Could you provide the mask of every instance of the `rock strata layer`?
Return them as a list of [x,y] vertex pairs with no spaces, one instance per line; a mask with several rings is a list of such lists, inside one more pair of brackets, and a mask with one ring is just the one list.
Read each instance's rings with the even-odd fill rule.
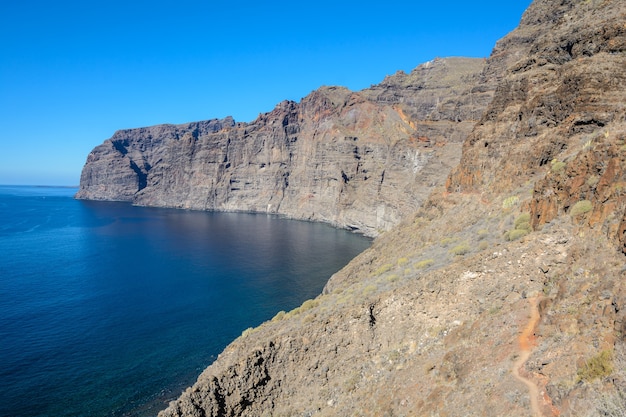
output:
[[237,123],[231,118],[178,125],[165,125],[119,131],[90,153],[82,173],[78,198],[83,199],[132,201],[136,205],[171,207],[188,209],[272,213],[294,218],[325,222],[373,236],[398,224],[401,219],[418,208],[435,186],[442,184],[451,168],[459,161],[461,144],[493,95],[493,88],[480,77],[485,64],[483,59],[450,58],[436,60],[420,66],[408,74],[401,72],[387,78],[380,84],[357,93],[341,87],[322,87],[298,102],[285,101],[250,123]]
[[579,219],[596,231],[609,236],[626,254],[626,176],[624,170],[626,159],[624,144],[626,136],[626,9],[622,1],[564,1],[557,5],[537,0],[526,12],[518,29],[497,44],[489,66],[498,65],[504,56],[508,64],[507,76],[498,85],[496,95],[489,108],[464,145],[463,158],[446,185],[449,191],[511,192],[530,181],[536,181],[530,206],[531,224],[535,229],[563,214],[570,213],[578,201],[589,201],[591,214]]

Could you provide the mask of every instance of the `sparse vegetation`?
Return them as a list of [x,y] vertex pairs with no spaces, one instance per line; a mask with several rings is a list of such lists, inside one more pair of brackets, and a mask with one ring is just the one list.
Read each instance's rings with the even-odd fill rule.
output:
[[558,159],[553,159],[551,162],[551,171],[556,174],[562,173],[564,171],[566,164],[565,162],[557,160]]
[[597,393],[596,400],[596,409],[591,411],[588,415],[588,417],[596,416],[615,417],[622,417],[626,416],[626,392],[618,388],[612,392],[608,393],[605,392]]
[[587,179],[586,184],[591,187],[595,187],[598,183],[599,181],[599,177],[596,175],[592,175]]
[[454,247],[450,250],[451,253],[458,256],[464,255],[470,252],[470,247],[468,243],[464,242]]
[[485,229],[482,229],[477,232],[478,238],[480,240],[484,239],[489,236],[489,231]]
[[[281,318],[289,318],[311,309],[319,305],[319,299],[309,299],[305,301],[301,306],[297,307],[281,316]],[[279,313],[271,320],[278,320],[277,316],[281,313]]]
[[529,230],[531,229],[530,224],[530,213],[522,213],[515,219],[514,223],[515,229],[520,230]]
[[446,237],[442,239],[441,238],[440,244],[441,246],[446,247],[451,244],[458,241],[459,240],[458,237]]
[[279,321],[285,318],[286,313],[284,310],[280,310],[272,319],[272,321]]
[[530,213],[522,213],[515,219],[514,224],[514,229],[507,231],[504,235],[505,239],[509,241],[513,241],[519,239],[524,236],[530,233],[532,229],[530,223]]
[[508,209],[518,205],[519,203],[519,197],[517,196],[510,196],[503,201],[502,205],[503,209]]
[[501,309],[501,306],[491,306],[493,307],[489,308],[489,314],[493,315],[498,313]]
[[249,327],[242,332],[241,337],[245,338],[246,337],[253,333],[255,330],[255,328]]
[[350,378],[346,379],[344,383],[344,387],[347,392],[351,392],[355,390],[357,386],[361,379],[361,376],[359,372],[355,372]]
[[577,376],[578,381],[590,382],[596,379],[608,376],[613,372],[612,357],[611,351],[607,350],[603,350],[597,355],[589,359],[582,367],[578,369]]
[[300,310],[301,312],[309,310],[315,307],[319,304],[319,300],[314,299],[310,299],[305,301],[304,301],[302,305],[300,306]]
[[512,241],[517,240],[527,235],[529,232],[528,230],[520,229],[514,229],[505,233],[505,239],[509,241]]
[[433,264],[434,264],[434,260],[432,259],[424,259],[426,260],[422,260],[414,264],[414,267],[417,269],[423,269],[427,268]]
[[399,280],[401,278],[396,274],[391,274],[385,279],[389,282],[395,282]]
[[376,285],[372,284],[368,285],[364,288],[363,289],[362,293],[365,297],[366,296],[373,293],[377,291],[378,287]]
[[402,266],[407,264],[408,262],[408,258],[404,257],[403,257],[399,259],[398,260],[397,262],[398,266]]
[[571,216],[576,216],[587,213],[593,209],[593,205],[591,201],[587,200],[582,200],[580,201],[579,201],[571,208],[570,213]]
[[392,269],[393,265],[388,263],[389,264],[385,264],[378,268],[373,272],[373,276],[378,276],[384,274],[384,273],[389,271]]
[[402,355],[401,354],[398,350],[393,350],[389,352],[387,356],[389,361],[393,363],[398,361],[400,360]]

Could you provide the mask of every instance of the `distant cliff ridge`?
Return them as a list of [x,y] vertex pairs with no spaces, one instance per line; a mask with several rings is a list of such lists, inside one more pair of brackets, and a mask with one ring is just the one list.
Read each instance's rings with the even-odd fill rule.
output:
[[280,214],[291,218],[313,220],[348,228],[373,236],[396,225],[404,217],[418,208],[435,186],[441,185],[460,157],[461,144],[491,99],[494,90],[482,77],[484,59],[450,58],[435,60],[420,66],[408,74],[401,72],[387,78],[380,84],[357,93],[341,87],[322,87],[298,102],[285,101],[250,123],[237,123],[231,118],[178,125],[164,125],[119,131],[89,154],[81,176],[80,189],[76,197],[82,199],[130,201],[140,205],[223,211],[242,211]]

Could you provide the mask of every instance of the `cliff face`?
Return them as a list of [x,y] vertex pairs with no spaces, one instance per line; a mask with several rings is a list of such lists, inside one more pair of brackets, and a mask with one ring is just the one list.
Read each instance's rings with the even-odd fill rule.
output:
[[[232,343],[195,383],[159,416],[328,416],[345,415],[550,416],[623,415],[626,404],[626,271],[624,267],[624,187],[626,60],[626,12],[620,0],[534,0],[517,29],[497,44],[481,76],[487,85],[497,84],[495,95],[463,145],[463,156],[443,187],[436,187],[419,209],[376,239],[373,245],[330,280],[321,296],[246,333]],[[377,102],[403,103],[406,98],[384,89],[386,81],[362,94]],[[396,79],[408,89],[420,84],[399,73]],[[421,115],[417,105],[411,114]],[[481,92],[480,83],[471,90]]]
[[321,87],[298,103],[286,101],[251,123],[236,123],[231,118],[179,125],[167,125],[120,131],[92,151],[83,170],[78,198],[131,201],[136,204],[206,210],[263,212],[279,214],[294,218],[321,221],[373,235],[390,228],[419,207],[434,186],[442,184],[448,172],[459,161],[461,144],[491,98],[494,89],[485,83],[476,89],[485,62],[479,59],[450,58],[436,60],[417,68],[409,74],[400,73],[386,78],[383,83],[361,92],[352,92],[342,87]]
[[531,224],[535,229],[565,213],[569,213],[578,201],[589,201],[592,206],[590,214],[581,220],[596,231],[607,235],[623,248],[626,243],[626,196],[622,190],[626,187],[624,143],[626,139],[626,75],[624,55],[626,48],[626,10],[620,1],[593,1],[583,2],[565,1],[558,5],[536,1],[525,14],[519,28],[495,47],[494,56],[508,56],[509,66],[506,77],[498,86],[495,99],[464,145],[462,161],[449,180],[447,187],[449,191],[512,192],[529,181],[535,181],[533,197],[530,202]]

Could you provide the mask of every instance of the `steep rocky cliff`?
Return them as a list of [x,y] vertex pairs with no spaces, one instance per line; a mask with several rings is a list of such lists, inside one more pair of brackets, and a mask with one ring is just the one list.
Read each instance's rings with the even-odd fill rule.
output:
[[[175,401],[159,416],[426,416],[619,416],[626,412],[626,258],[624,254],[625,211],[623,166],[626,147],[626,10],[619,0],[535,0],[524,15],[519,27],[497,44],[480,78],[487,84],[497,83],[495,96],[463,145],[463,156],[443,187],[437,187],[415,213],[405,216],[399,225],[379,236],[370,248],[330,279],[322,295],[289,312],[279,312],[273,320],[244,333]],[[385,82],[363,93],[372,100],[400,103],[407,99],[385,90]],[[406,87],[420,85],[404,74],[396,74]],[[471,90],[481,92],[480,83]]]
[[499,43],[493,55],[516,53],[515,57],[487,113],[464,144],[463,159],[447,184],[448,191],[512,192],[530,181],[535,181],[533,197],[530,206],[532,227],[537,228],[563,214],[571,212],[578,201],[586,201],[590,212],[579,220],[615,240],[624,251],[626,247],[626,204],[624,164],[624,141],[626,137],[626,74],[624,58],[626,47],[626,9],[621,1],[584,1],[555,4],[538,2],[529,9],[516,32]]
[[381,84],[360,92],[353,92],[341,87],[322,87],[298,102],[285,101],[250,123],[237,123],[231,118],[179,125],[167,125],[119,131],[91,152],[82,173],[77,198],[132,201],[136,204],[206,210],[263,212],[279,214],[294,218],[320,221],[374,235],[395,225],[405,216],[415,211],[434,187],[443,183],[450,169],[459,161],[461,144],[493,95],[494,86],[484,82],[477,88],[485,61],[480,59],[449,58],[434,60],[415,69],[410,74],[400,73],[387,77]]

